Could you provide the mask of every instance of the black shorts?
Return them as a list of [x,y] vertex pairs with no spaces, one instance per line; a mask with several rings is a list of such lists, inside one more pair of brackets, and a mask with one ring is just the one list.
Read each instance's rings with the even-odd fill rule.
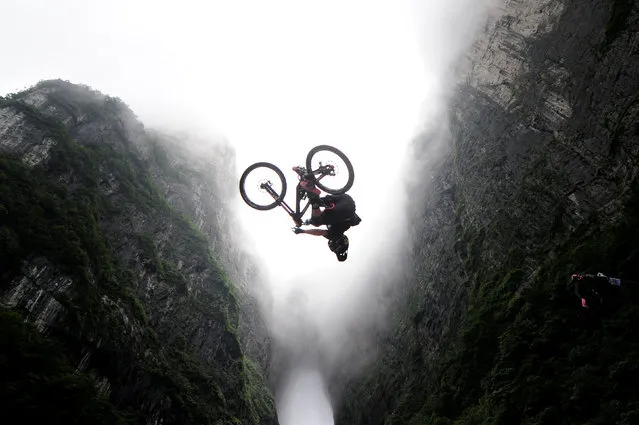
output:
[[343,194],[339,195],[330,195],[321,199],[326,203],[332,203],[335,205],[331,208],[325,208],[321,215],[320,215],[313,220],[313,224],[320,225],[335,225],[353,217],[356,209],[354,200],[348,194]]
[[334,207],[325,209],[321,216],[322,218],[323,224],[332,225],[340,223],[353,217],[356,209],[353,199],[348,194],[343,194],[341,195],[334,195],[325,197],[325,202],[330,202],[334,203]]

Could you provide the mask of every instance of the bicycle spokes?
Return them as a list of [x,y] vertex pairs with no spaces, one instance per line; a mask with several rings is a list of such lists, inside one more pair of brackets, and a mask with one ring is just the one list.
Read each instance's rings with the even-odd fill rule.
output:
[[274,171],[263,167],[248,175],[244,186],[246,191],[252,202],[259,206],[271,205],[275,199],[277,199],[282,191],[282,184],[279,178],[276,176]]
[[330,189],[337,189],[345,186],[348,181],[349,177],[346,165],[340,157],[332,152],[324,151],[314,155],[312,162],[312,171],[318,181],[321,181],[322,185]]

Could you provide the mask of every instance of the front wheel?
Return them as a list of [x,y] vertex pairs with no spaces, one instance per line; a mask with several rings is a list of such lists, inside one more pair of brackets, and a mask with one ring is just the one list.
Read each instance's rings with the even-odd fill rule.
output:
[[319,145],[310,150],[306,159],[306,166],[309,171],[316,170],[323,166],[329,165],[333,167],[333,172],[329,174],[323,174],[318,177],[313,174],[314,183],[321,189],[327,193],[336,195],[347,192],[352,186],[354,182],[354,170],[350,161],[346,155],[337,148],[327,145]]
[[240,193],[243,200],[251,207],[258,210],[270,210],[281,204],[286,193],[287,187],[286,181],[284,175],[280,169],[273,164],[266,162],[258,162],[248,167],[241,176],[239,184]]

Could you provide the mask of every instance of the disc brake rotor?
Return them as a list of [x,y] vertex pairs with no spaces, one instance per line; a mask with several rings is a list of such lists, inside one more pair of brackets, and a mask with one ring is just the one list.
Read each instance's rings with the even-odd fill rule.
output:
[[[331,173],[325,174],[323,178],[320,179],[321,183],[329,187],[341,187],[345,182],[340,181],[343,180],[348,179],[348,176],[340,176],[341,165],[342,161],[339,161],[339,157],[337,157],[337,161],[332,158],[326,158],[326,156],[330,156],[325,154],[321,159],[318,158],[317,160],[314,158],[313,162],[317,161],[317,164],[321,163],[325,167],[329,165],[333,167],[333,171]],[[315,169],[315,165],[312,167]]]
[[[267,205],[274,201],[271,192],[275,192],[277,194],[281,193],[281,184],[277,178],[274,181],[271,175],[275,173],[269,173],[265,170],[259,170],[262,171],[253,176],[249,175],[247,183],[247,187],[250,187],[253,192],[253,195],[248,194],[256,204],[263,205]],[[267,189],[270,188],[270,191]]]

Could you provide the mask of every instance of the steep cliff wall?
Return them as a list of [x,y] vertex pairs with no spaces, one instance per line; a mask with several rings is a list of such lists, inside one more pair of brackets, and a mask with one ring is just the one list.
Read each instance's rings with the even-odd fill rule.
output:
[[[0,100],[0,299],[2,303],[3,363],[3,411],[25,423],[40,420],[73,423],[250,423],[276,423],[273,401],[263,378],[268,338],[258,327],[244,326],[260,322],[247,313],[250,274],[257,273],[249,257],[230,241],[233,225],[225,204],[233,161],[232,150],[222,144],[198,153],[199,163],[191,161],[195,156],[176,139],[146,131],[122,101],[61,81],[46,81],[29,90]],[[250,328],[259,338],[241,332]]]
[[198,140],[188,135],[174,136],[151,130],[147,132],[154,159],[149,169],[154,182],[165,197],[170,206],[185,213],[197,228],[208,237],[209,247],[240,293],[240,339],[249,356],[257,361],[265,371],[270,367],[270,339],[261,308],[268,308],[270,295],[265,289],[258,259],[252,256],[242,248],[242,229],[237,219],[236,211],[232,210],[231,200],[237,196],[237,187],[234,149],[224,141],[218,141],[213,145],[210,140]]
[[[618,371],[637,378],[636,368],[627,362],[637,354],[638,336],[626,332],[639,317],[631,294],[625,293],[617,308],[604,321],[600,318],[584,327],[577,304],[565,282],[572,272],[585,270],[637,278],[637,176],[639,65],[637,4],[630,1],[518,1],[505,1],[499,18],[492,20],[459,66],[460,81],[451,102],[448,130],[432,129],[415,139],[416,172],[434,176],[422,202],[414,204],[412,278],[399,284],[402,302],[396,305],[392,332],[379,335],[380,359],[366,374],[345,384],[338,376],[333,379],[339,424],[506,423],[633,423],[637,393]],[[445,152],[434,151],[444,138]]]

